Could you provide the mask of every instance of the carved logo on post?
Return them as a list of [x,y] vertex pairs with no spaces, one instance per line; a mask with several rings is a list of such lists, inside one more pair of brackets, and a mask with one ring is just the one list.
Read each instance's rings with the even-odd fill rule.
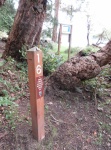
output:
[[36,80],[36,87],[37,91],[36,94],[37,92],[37,97],[38,99],[42,97],[43,97],[44,93],[43,88],[43,76],[39,76],[41,77],[37,77]]

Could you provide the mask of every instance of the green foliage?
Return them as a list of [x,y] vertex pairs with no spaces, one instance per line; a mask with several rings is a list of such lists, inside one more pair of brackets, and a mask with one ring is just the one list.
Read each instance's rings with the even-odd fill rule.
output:
[[[16,103],[14,101],[18,99],[22,94],[23,96],[23,91],[20,90],[22,90],[21,87],[23,81],[25,85],[26,81],[27,83],[27,63],[25,62],[19,63],[15,63],[17,62],[13,59],[10,58],[12,57],[9,57],[7,62],[8,64],[8,69],[6,64],[6,67],[4,67],[4,71],[2,68],[0,71],[1,76],[2,74],[6,76],[9,76],[9,79],[10,77],[13,78],[16,74],[16,70],[15,73],[12,72],[14,68],[15,65],[15,70],[16,68],[17,72],[19,72],[18,77],[18,82],[19,80],[18,84],[16,81],[15,83],[13,79],[12,81],[14,82],[10,82],[10,80],[9,81],[2,78],[0,78],[0,81],[1,87],[4,87],[4,89],[0,91],[0,106],[7,106],[16,105]],[[16,92],[18,93],[18,97],[16,97],[14,96]],[[10,71],[9,69],[10,67]]]
[[22,60],[26,60],[27,50],[26,45],[23,45],[21,49],[22,50],[19,50],[20,55],[21,53],[21,58],[20,59]]
[[[57,53],[53,52],[52,51],[54,47],[53,48],[53,43],[47,42],[43,42],[42,45],[41,50],[42,50],[44,55],[43,56],[43,67],[44,75],[48,75],[54,71],[55,71],[55,70],[62,62],[62,56],[57,55],[55,54]],[[21,59],[26,60],[26,46],[23,46],[21,50],[18,51],[21,53],[22,57]],[[25,62],[24,61],[23,65],[19,63],[20,64],[16,66],[19,68],[20,68],[20,67],[25,70],[27,67],[27,63]]]
[[9,57],[4,65],[0,71],[0,76],[1,74],[0,81],[0,107],[4,108],[3,109],[3,115],[4,115],[6,120],[7,120],[9,126],[13,129],[16,127],[16,123],[18,120],[18,101],[22,98],[20,97],[26,96],[27,93],[26,92],[28,88],[27,84],[28,80],[27,75],[27,66],[26,62],[23,62],[19,63],[15,61],[15,60],[10,57]]
[[18,114],[17,105],[11,105],[11,106],[4,110],[3,112],[7,121],[8,121],[9,125],[11,128],[11,129],[15,129],[16,127],[16,122],[18,119]]
[[48,75],[54,71],[55,71],[58,66],[62,63],[62,56],[57,55],[48,48],[46,47],[44,48],[42,48],[44,54],[43,61],[43,65],[44,75]]
[[87,46],[83,51],[84,55],[86,56],[93,52],[96,52],[100,49],[92,46]]
[[54,5],[52,1],[50,0],[48,0],[47,7],[47,12],[46,10],[47,16],[46,14],[45,22],[50,22],[51,23],[53,18],[52,13],[52,12],[54,8],[53,7]]
[[[72,53],[74,55],[81,51],[83,51],[81,52],[85,55],[83,56],[86,56],[93,52],[96,52],[100,49],[93,46],[88,46],[84,48],[78,47],[72,47],[70,52],[72,56]],[[66,52],[64,53],[68,53],[68,49],[64,51]]]
[[54,6],[53,2],[50,0],[48,0],[47,5],[47,9],[46,14],[47,12],[46,17],[44,23],[44,27],[42,31],[42,34],[41,35],[43,39],[47,38],[47,37],[51,38],[53,24],[54,18],[52,14],[53,9],[54,10],[53,6]]
[[41,35],[43,39],[46,39],[47,37],[51,38],[52,31],[50,27],[46,27],[46,28],[42,30],[42,34]]
[[0,97],[0,106],[9,106],[14,105],[16,104],[12,101],[15,99],[8,96],[4,96],[6,97]]
[[[70,52],[71,54],[75,54],[79,52],[81,49],[80,47],[72,47]],[[68,49],[64,51],[66,52],[64,53],[68,53]]]
[[95,52],[99,49],[98,48],[91,46],[87,46],[85,49],[85,51],[94,52]]
[[14,5],[13,0],[7,0],[4,5],[0,8],[0,30],[3,31],[9,32],[13,24],[14,20],[14,18],[16,11],[14,7]]
[[14,101],[17,99],[15,97],[11,97],[9,94],[9,92],[5,89],[10,89],[11,92],[11,90],[14,91],[14,86],[13,89],[9,82],[0,78],[0,82],[3,86],[4,84],[4,91],[3,89],[0,93],[0,106],[5,107],[5,109],[3,111],[4,114],[6,119],[7,119],[11,128],[14,129],[15,127],[15,123],[16,115],[15,114],[17,110],[17,105]]
[[42,48],[45,49],[43,48],[53,50],[54,48],[54,43],[52,41],[42,40],[41,41],[41,50]]
[[107,67],[105,68],[104,68],[98,76],[92,79],[87,80],[83,82],[83,83],[85,87],[86,91],[88,91],[92,93],[91,95],[92,99],[94,98],[95,100],[98,95],[99,97],[103,95],[104,94],[105,95],[109,94],[108,93],[106,89],[111,88],[111,85],[108,83],[107,82],[106,77],[107,79],[111,76],[110,75],[111,68]]
[[23,77],[26,77],[27,69],[27,62],[25,60],[24,62],[20,62],[16,64],[16,68],[22,71],[19,72],[23,72],[21,73],[25,76]]
[[[0,93],[0,106],[11,106],[11,105],[15,103],[13,101],[16,99],[8,95],[8,91],[4,89],[4,91],[3,89]],[[11,88],[9,89],[13,88],[11,87],[9,82],[5,80],[4,81],[1,77],[0,79],[0,83],[6,87],[7,88]]]
[[[93,46],[88,46],[84,48],[78,47],[72,47],[70,53],[71,51],[71,54],[75,55],[76,54],[80,51],[82,51],[84,54],[86,56],[93,52],[96,52],[100,49]],[[64,51],[66,52],[64,53],[68,53],[68,49]]]
[[96,76],[96,78],[85,81],[86,87],[86,89],[91,91],[92,92],[92,96],[94,96],[98,94],[98,95],[102,95],[104,92],[105,87],[103,81],[103,79],[102,78],[98,76],[97,78]]

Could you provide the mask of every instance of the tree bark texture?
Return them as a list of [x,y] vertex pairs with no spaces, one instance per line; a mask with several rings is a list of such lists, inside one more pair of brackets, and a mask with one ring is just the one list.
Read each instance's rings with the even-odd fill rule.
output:
[[4,4],[6,0],[0,0],[0,7]]
[[91,54],[87,56],[83,56],[77,55],[73,57],[68,61],[61,65],[50,77],[49,82],[53,85],[57,85],[57,87],[61,89],[74,90],[77,85],[82,81],[96,77],[101,71],[101,67],[107,64],[111,61],[111,41],[109,41],[106,46],[99,50],[98,52],[94,53]]
[[39,43],[41,32],[45,15],[46,11],[46,6],[47,0],[37,0],[39,1],[33,0],[20,0],[19,3],[19,5],[16,16],[15,17],[13,26],[11,32],[10,32],[8,40],[6,45],[6,49],[3,55],[3,58],[6,58],[7,56],[11,56],[16,59],[19,60],[21,57],[21,53],[18,51],[21,50],[23,46],[27,46],[25,47],[30,48],[34,45],[38,45]]
[[54,22],[52,36],[52,41],[57,42],[57,34],[58,20],[58,16],[59,8],[60,0],[55,0],[55,9]]

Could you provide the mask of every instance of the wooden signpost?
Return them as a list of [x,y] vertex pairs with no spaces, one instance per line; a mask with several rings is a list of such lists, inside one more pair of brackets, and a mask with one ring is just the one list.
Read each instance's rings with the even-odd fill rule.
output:
[[69,38],[68,43],[69,41],[68,55],[68,61],[70,58],[71,45],[72,33],[72,25],[62,24],[60,24],[59,32],[58,39],[58,56],[60,53],[61,42],[62,34],[64,34],[68,35],[68,40]]
[[33,48],[27,51],[28,70],[29,81],[30,97],[31,112],[32,120],[32,129],[34,138],[40,141],[45,137],[44,122],[44,98],[43,81],[43,70],[42,55],[42,51],[36,47]]

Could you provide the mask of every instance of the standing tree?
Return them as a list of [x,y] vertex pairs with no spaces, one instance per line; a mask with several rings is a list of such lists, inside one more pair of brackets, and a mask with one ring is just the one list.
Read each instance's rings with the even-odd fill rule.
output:
[[52,32],[53,18],[52,14],[53,10],[53,5],[54,5],[52,1],[53,0],[48,0],[47,5],[47,9],[46,16],[44,22],[44,27],[42,31],[42,36],[41,34],[42,38],[42,39],[46,39],[47,37],[51,38],[52,36]]
[[0,7],[4,4],[6,0],[0,0]]
[[40,36],[44,19],[45,17],[46,10],[46,6],[47,0],[20,0],[19,3],[19,5],[16,16],[15,15],[14,23],[13,25],[6,45],[6,49],[4,53],[3,54],[3,58],[5,58],[8,56],[10,56],[16,59],[16,60],[20,60],[22,58],[22,54],[20,52],[24,46],[28,48],[31,48],[34,44],[38,45],[39,44]]
[[59,8],[60,0],[55,0],[55,9],[54,14],[55,12],[54,16],[53,27],[52,37],[52,41],[57,42],[57,32],[58,22],[58,18]]
[[84,13],[85,11],[86,19],[87,33],[87,46],[91,45],[90,44],[90,38],[93,25],[92,23],[93,19],[92,15],[91,14],[91,10],[90,12],[91,8],[90,9],[91,5],[90,7],[90,1],[86,1],[84,11],[85,9]]
[[90,15],[86,15],[87,19],[87,46],[91,45],[90,44],[90,36],[91,26],[91,22]]
[[97,46],[97,47],[102,44],[104,44],[111,39],[111,29],[106,29],[104,28],[102,32],[103,33],[100,33],[96,35],[93,36],[93,38],[97,39],[97,42],[94,44],[93,45]]
[[69,4],[69,1],[67,5],[67,1],[65,4],[64,0],[61,4],[61,9],[63,12],[67,12],[65,13],[70,17],[70,21],[72,21],[72,17],[73,18],[75,13],[83,11],[82,9],[83,9],[84,4],[86,0],[73,0],[75,1],[71,1]]

